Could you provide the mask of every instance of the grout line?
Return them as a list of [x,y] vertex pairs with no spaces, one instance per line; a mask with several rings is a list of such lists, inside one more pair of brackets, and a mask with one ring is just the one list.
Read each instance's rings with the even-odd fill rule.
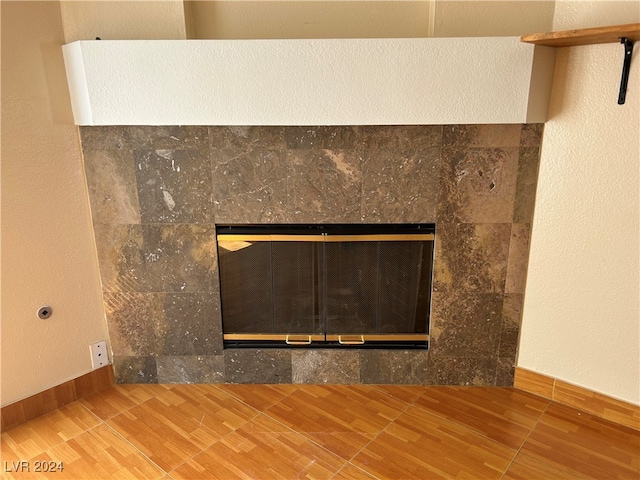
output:
[[119,437],[125,442],[129,445],[144,458],[160,471],[164,475],[168,475],[168,472],[164,469],[160,467],[157,463],[152,460],[143,452],[126,438],[116,430],[104,421],[103,420],[103,424],[112,431],[115,435]]
[[[492,438],[483,432],[482,432],[471,426],[460,423],[452,419],[419,405],[414,405],[415,407],[424,411],[447,422],[451,423],[485,439],[499,444],[507,448],[512,449],[512,448],[502,442]],[[502,479],[518,455],[534,429],[538,424],[542,417],[544,415],[551,404],[551,400],[546,398],[547,404],[542,411],[525,437],[521,445],[515,451],[514,456],[500,478]],[[488,387],[493,389],[514,390],[523,391],[513,388],[515,387]],[[484,388],[482,387],[467,387],[470,388]],[[472,405],[476,405],[473,402]]]
[[[383,433],[402,415],[407,412],[407,410],[413,406],[415,402],[421,395],[420,395],[415,399],[411,402],[404,401],[390,395],[377,389],[375,390],[379,392],[385,394],[390,397],[398,401],[401,401],[406,404],[406,407],[392,419],[389,422],[385,427],[381,430],[359,450],[347,461],[350,463],[361,453],[370,445]],[[368,471],[361,468],[363,470],[367,473],[377,478],[374,474]]]
[[362,468],[355,465],[349,461],[346,461],[342,467],[336,472],[334,473],[330,479],[331,480],[335,479],[347,466],[350,466],[362,472],[376,480],[383,480],[377,476],[370,472]]
[[[221,441],[227,436],[246,425],[258,417],[261,413],[258,409],[247,404],[230,393],[225,391],[217,386],[220,384],[197,384],[203,387],[210,388],[214,388],[225,395],[230,397],[234,400],[239,402],[256,413],[238,427],[224,434],[221,434],[220,438],[205,446],[192,455],[186,458],[174,467],[169,472],[165,472],[169,475],[180,467],[186,464],[210,448],[217,443]],[[199,427],[200,429],[204,414],[200,421],[200,423]]]
[[541,413],[536,421],[529,431],[527,435],[524,439],[522,443],[515,453],[511,461],[507,466],[504,471],[500,479],[503,480],[505,476],[517,458],[520,454],[522,449],[527,442],[534,430],[537,426],[547,411],[551,404],[549,399],[545,408]]
[[[253,421],[257,419],[259,416],[264,414],[264,411],[261,411],[254,407],[248,404],[240,398],[239,398],[231,392],[225,390],[219,387],[220,384],[201,384],[204,386],[214,388],[220,392],[228,396],[254,411],[256,414],[251,417],[244,423],[238,427],[222,435],[212,443],[204,447],[194,454],[190,456],[166,473],[172,478],[169,473],[174,471],[186,464],[205,451],[221,441],[229,435]],[[276,422],[291,430],[290,427],[287,426],[267,415],[264,415]],[[279,400],[265,408],[270,408],[281,400]],[[283,399],[289,396],[291,394],[287,394]]]

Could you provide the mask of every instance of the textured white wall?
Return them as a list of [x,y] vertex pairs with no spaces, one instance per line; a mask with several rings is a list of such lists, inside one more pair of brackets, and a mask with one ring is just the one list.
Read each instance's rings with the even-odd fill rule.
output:
[[[531,84],[534,52],[543,59],[539,67],[550,80],[539,84],[550,85],[555,54],[554,49],[521,43],[517,37],[477,38],[253,40],[107,41],[76,42],[65,46],[64,51],[76,122],[81,125],[333,125],[508,123],[541,122],[546,118],[546,109],[529,109],[530,105],[547,106],[549,90]],[[530,91],[537,97],[531,102]]]
[[[640,57],[637,46],[634,52],[626,105],[616,105],[624,52],[620,43],[559,49],[548,121],[544,132],[518,365],[554,377],[640,405],[640,233],[639,228],[640,160]],[[569,29],[602,25],[640,22],[640,2],[559,2],[556,6],[555,29]]]

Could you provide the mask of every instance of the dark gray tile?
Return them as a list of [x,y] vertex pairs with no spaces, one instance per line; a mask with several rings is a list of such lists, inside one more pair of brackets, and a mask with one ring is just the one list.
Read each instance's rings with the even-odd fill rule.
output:
[[495,385],[496,368],[497,360],[494,358],[452,357],[435,355],[431,352],[429,359],[427,383],[431,385],[452,385],[475,386],[491,386]]
[[211,152],[214,203],[215,207],[215,218],[218,223],[264,223],[285,222],[287,192],[287,164],[284,150],[274,150],[256,149],[245,152],[241,150],[216,150]]
[[436,147],[428,147],[410,156],[404,156],[392,150],[364,150],[363,158],[363,222],[406,223],[435,222],[440,162],[440,149]]
[[356,384],[360,383],[360,374],[359,355],[357,350],[337,350],[333,349],[325,350],[311,349],[313,350],[293,350],[291,354],[292,364],[292,379],[293,383],[311,384]]
[[348,150],[288,150],[289,167],[287,209],[287,220],[293,223],[357,223],[361,221],[362,161],[360,155]]
[[285,149],[285,144],[284,135],[285,127],[271,126],[209,126],[209,132],[210,146],[212,150],[221,149],[237,149],[245,151],[256,149]]
[[126,149],[131,150],[129,139],[129,134],[126,126],[82,126],[79,127],[81,143],[83,150],[111,150]]
[[137,191],[135,169],[132,150],[85,150],[84,155],[85,170],[93,223],[128,224],[140,223],[140,212]]
[[470,147],[516,147],[520,146],[521,131],[521,124],[480,124],[478,125],[445,125],[443,128],[443,146]]
[[495,386],[504,387],[513,387],[514,383],[515,365],[515,360],[511,357],[506,358],[498,358],[496,372],[496,377]]
[[505,288],[511,231],[511,224],[462,224],[440,223],[437,228],[437,236],[434,269],[434,291],[442,292],[447,291],[459,291],[490,292],[503,293]]
[[[511,386],[520,325],[529,237],[537,180],[542,125],[474,125],[464,126],[263,127],[81,127],[96,240],[116,372],[120,381],[141,382],[277,382],[428,383]],[[427,352],[412,351],[406,360],[401,351],[313,350],[221,350],[216,249],[212,221],[226,223],[349,222],[438,222],[431,346],[426,370]],[[188,162],[199,167],[188,170],[188,181],[182,184],[181,175]],[[142,151],[153,154],[138,166],[132,150],[143,160]],[[153,182],[163,184],[171,199],[160,190],[152,192]],[[172,200],[181,209],[174,215],[168,207]],[[136,199],[138,191],[151,192],[148,197]],[[179,193],[168,189],[175,182]]]
[[208,149],[208,128],[201,126],[97,126],[95,127],[80,127],[80,132],[83,149],[99,150],[104,149],[127,149],[132,150],[145,149]]
[[224,358],[221,354],[217,356],[161,356],[156,358],[157,368],[158,383],[165,384],[187,384],[196,383],[201,384],[224,383]]
[[386,150],[402,156],[412,157],[418,153],[431,149],[434,147],[440,147],[442,142],[442,126],[438,125],[406,125],[404,126],[366,126],[358,127],[362,135],[363,145],[365,149],[372,150]]
[[207,150],[167,150],[135,150],[134,154],[139,201],[142,223],[213,223],[211,168]]
[[425,350],[360,350],[360,381],[364,384],[425,384],[427,380],[427,374],[428,352]]
[[219,299],[219,295],[208,293],[167,293],[164,299],[164,321],[163,328],[160,333],[158,355],[169,356],[222,355],[222,332]]
[[539,165],[539,148],[520,148],[519,154],[517,184],[516,187],[516,195],[514,207],[513,221],[517,223],[531,223],[533,217],[538,177]]
[[214,226],[209,225],[181,224],[177,225],[166,224],[162,225],[95,225],[97,251],[104,291],[151,292],[180,292],[185,293],[217,291],[217,257]]
[[303,126],[295,127],[286,127],[284,135],[287,149],[359,149],[362,145],[361,133],[357,127],[347,126]]
[[141,269],[141,274],[144,279],[143,288],[147,291],[178,292],[187,293],[217,291],[217,256],[214,226],[210,225],[179,224],[181,225],[142,225],[144,243],[139,254],[142,262]]
[[438,195],[438,220],[443,221],[452,221],[472,223],[512,223],[518,172],[518,148],[444,148],[442,152],[443,161],[440,174],[440,183]]
[[154,384],[158,383],[156,365],[156,358],[151,356],[134,357],[130,356],[114,356],[113,362],[114,370],[115,382],[122,384]]
[[144,248],[144,239],[141,225],[122,225],[94,224],[94,232],[103,291],[112,292],[132,292],[145,291],[146,284],[144,262],[142,252]]
[[181,150],[195,150],[208,149],[209,145],[208,134],[208,127],[204,126],[128,126],[126,129],[128,136],[128,143],[131,149],[138,150],[172,149]]
[[498,354],[501,357],[515,359],[519,342],[519,336],[521,324],[523,303],[523,294],[505,294],[504,299],[502,317],[502,324],[500,336],[500,344]]
[[513,223],[511,230],[511,237],[505,287],[505,293],[524,293],[526,281],[529,255],[531,230],[530,224],[525,224]]
[[225,380],[229,383],[262,383],[266,384],[281,383],[292,383],[292,373],[291,350],[279,350],[271,349],[267,350],[247,349],[226,349],[224,352],[225,364]]
[[461,291],[446,293],[434,292],[432,296],[432,309],[430,339],[430,352],[439,356],[460,357],[488,357],[494,355],[498,349],[502,322],[503,300],[503,295],[488,293],[470,293]]
[[544,124],[523,124],[521,133],[520,144],[521,147],[534,147],[539,148],[541,145],[542,137],[544,128]]
[[137,357],[154,356],[158,354],[160,337],[164,335],[164,318],[165,294],[160,293],[105,292],[103,296],[111,346],[114,356],[125,357]]

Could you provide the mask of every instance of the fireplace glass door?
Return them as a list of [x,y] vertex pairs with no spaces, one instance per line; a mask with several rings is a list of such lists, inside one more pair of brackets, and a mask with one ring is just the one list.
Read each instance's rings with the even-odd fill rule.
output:
[[224,341],[226,347],[260,346],[353,347],[425,348],[428,344],[435,225],[331,225],[313,226],[293,225],[217,225],[217,232]]

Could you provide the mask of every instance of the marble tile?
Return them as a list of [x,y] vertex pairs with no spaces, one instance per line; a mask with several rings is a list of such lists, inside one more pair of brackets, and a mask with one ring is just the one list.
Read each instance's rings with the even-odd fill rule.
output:
[[212,150],[219,149],[237,149],[245,151],[255,149],[284,149],[286,144],[284,139],[285,127],[269,126],[209,126],[209,131],[210,147]]
[[304,126],[294,127],[286,127],[284,135],[287,149],[359,149],[362,145],[362,141],[361,134],[358,127],[346,126]]
[[159,348],[159,338],[163,335],[165,298],[166,294],[162,293],[105,292],[103,296],[111,347],[114,356],[127,357],[141,357],[157,355]]
[[500,335],[500,343],[498,353],[499,357],[504,357],[515,358],[519,342],[519,336],[522,318],[523,298],[523,294],[504,294],[502,317],[502,323]]
[[516,147],[520,146],[521,132],[521,125],[517,124],[480,124],[476,125],[447,125],[443,126],[443,146],[486,147]]
[[440,292],[461,290],[479,292],[504,292],[507,270],[511,229],[511,224],[462,224],[440,223],[437,228],[437,236],[434,269],[434,291]]
[[270,349],[266,350],[252,349],[226,349],[224,352],[225,366],[225,381],[231,383],[262,383],[266,384],[279,383],[292,383],[292,375],[291,350],[282,350]]
[[83,150],[97,150],[130,149],[129,136],[128,130],[126,126],[80,126],[79,129],[81,142]]
[[510,223],[513,217],[518,171],[518,148],[443,148],[442,154],[443,158],[438,196],[438,220],[443,221],[454,221],[472,223]]
[[207,149],[209,145],[208,134],[208,128],[205,126],[127,126],[126,130],[128,134],[128,143],[131,149],[140,150],[172,149],[185,150],[196,150]]
[[[306,383],[392,383],[511,384],[517,348],[543,125],[527,125],[275,127],[146,127],[80,127],[110,336],[119,378],[127,382],[163,382]],[[413,350],[411,360],[403,359],[403,351],[348,350],[222,350],[214,221],[221,223],[285,223],[438,222],[430,353]]]
[[122,291],[129,292],[145,291],[144,287],[145,283],[142,252],[144,241],[141,225],[122,225],[94,224],[94,232],[101,279],[103,291],[108,292],[118,292]]
[[505,287],[505,293],[524,293],[526,281],[530,242],[531,230],[531,225],[514,223],[511,228],[511,237]]
[[431,353],[429,357],[429,362],[427,379],[427,383],[433,385],[455,385],[478,386],[493,386],[495,383],[496,367],[497,360],[495,358],[479,357],[455,357],[443,356]]
[[359,154],[349,150],[289,150],[287,156],[289,166],[287,212],[287,220],[292,223],[359,223],[361,218],[362,178],[362,160]]
[[272,223],[285,221],[287,194],[287,164],[284,150],[255,149],[247,151],[226,149],[212,151],[211,156],[215,217],[217,223]]
[[402,156],[411,157],[425,150],[429,150],[434,147],[440,147],[442,142],[442,126],[438,125],[407,125],[405,126],[363,126],[358,128],[362,132],[363,145],[365,150],[385,150],[390,151]]
[[287,223],[288,216],[286,210],[286,181],[266,187],[257,193],[248,193],[229,198],[225,200],[214,202],[214,214],[217,224],[256,224]]
[[439,181],[440,159],[440,149],[436,147],[428,147],[410,156],[404,156],[392,150],[385,149],[375,150],[365,149],[363,155],[363,221],[368,222],[403,223],[417,223],[436,222],[436,203]]
[[503,295],[491,293],[470,293],[462,291],[447,293],[434,292],[432,298],[432,309],[430,339],[430,352],[440,356],[463,357],[488,357],[494,355],[498,348],[502,323]]
[[506,358],[500,357],[497,362],[495,386],[509,387],[513,387],[514,383],[515,367],[515,357],[508,357]]
[[217,258],[214,229],[212,225],[200,225],[190,224],[170,225],[157,225],[103,226],[96,227],[97,246],[104,291],[177,292],[211,292],[217,290]]
[[212,223],[213,219],[211,170],[207,150],[182,150],[158,149],[156,150],[134,150],[135,167],[142,223]]
[[315,349],[311,350],[302,350],[298,349],[291,352],[292,368],[292,379],[293,383],[316,384],[355,384],[360,383],[360,368],[358,351],[354,350],[344,350],[344,351],[332,349],[322,350]]
[[158,341],[159,345],[158,355],[167,356],[222,355],[222,333],[219,296],[211,293],[165,293],[163,313],[164,320]]
[[516,187],[516,197],[514,207],[513,221],[517,223],[531,223],[533,217],[538,177],[539,165],[539,148],[520,148],[519,154],[517,184]]
[[160,356],[156,358],[158,383],[165,384],[191,384],[189,383],[203,384],[220,383],[224,382],[224,358],[221,354],[212,356]]
[[544,124],[523,124],[522,127],[520,141],[520,147],[534,147],[539,148],[541,145],[542,137],[544,128]]
[[427,376],[427,368],[428,352],[425,350],[360,350],[360,382],[364,384],[425,384]]
[[80,132],[83,149],[87,150],[114,149],[127,149],[131,150],[144,149],[200,149],[208,147],[208,134],[207,127],[197,126],[94,126],[90,127],[80,127]]
[[114,356],[113,362],[115,378],[116,383],[145,384],[154,384],[158,383],[157,377],[156,358],[151,356]]
[[93,223],[128,224],[140,223],[140,211],[136,183],[136,177],[133,156],[131,150],[85,150],[84,155],[85,172],[87,183]]

